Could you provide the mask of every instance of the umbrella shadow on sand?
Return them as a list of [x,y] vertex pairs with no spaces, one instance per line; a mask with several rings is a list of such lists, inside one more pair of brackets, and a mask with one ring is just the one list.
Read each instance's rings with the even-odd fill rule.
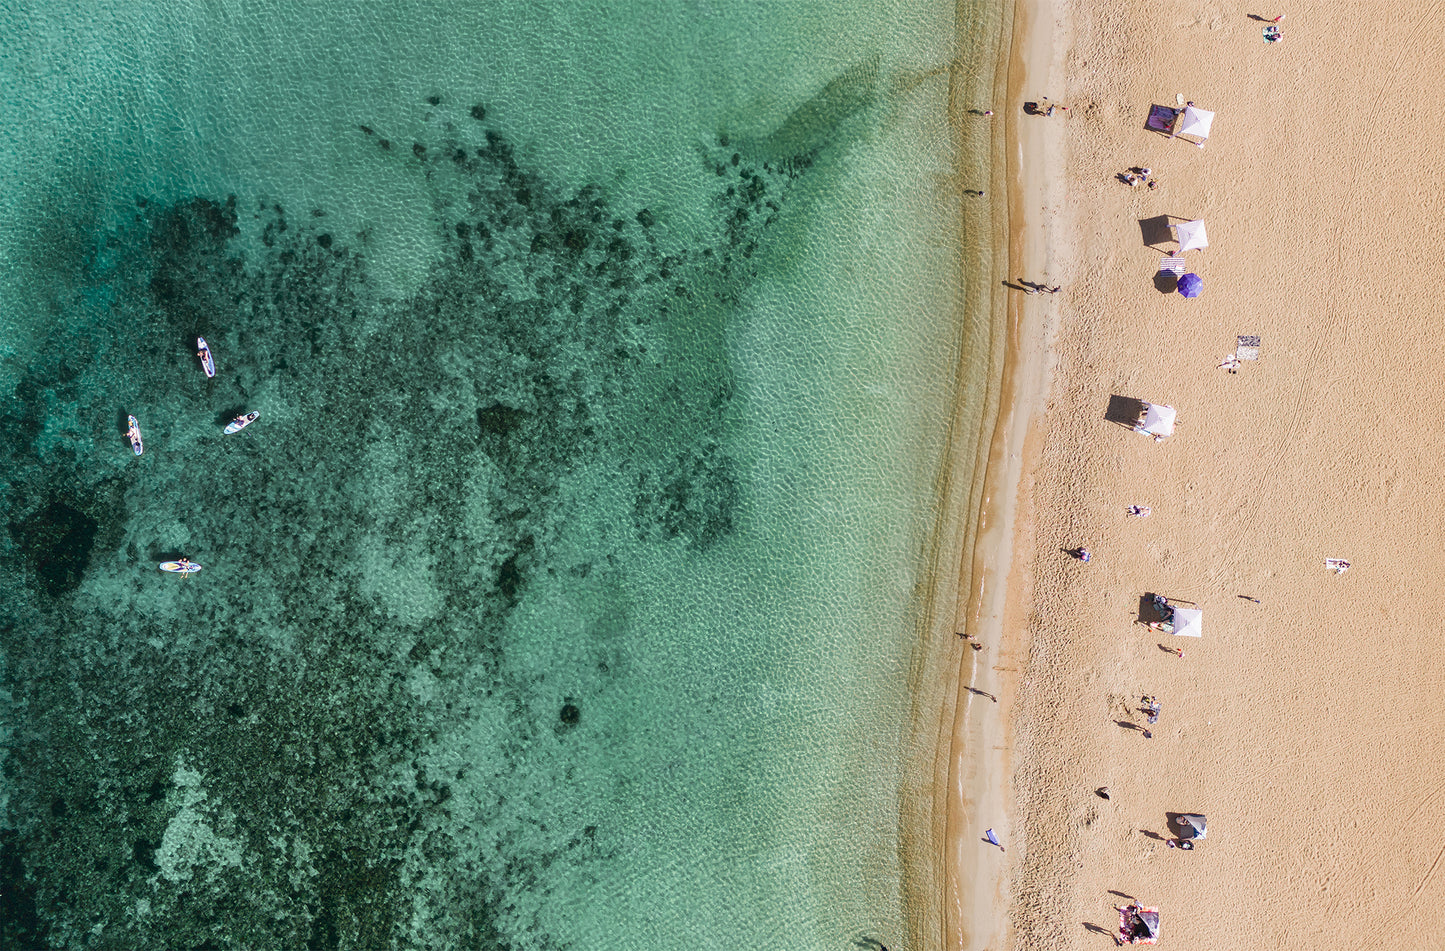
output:
[[1140,417],[1147,407],[1143,401],[1133,398],[1116,395],[1111,395],[1105,414],[1105,420],[1124,427],[1131,430],[1135,428]]
[[1144,245],[1152,249],[1161,250],[1155,246],[1175,243],[1175,236],[1170,227],[1171,215],[1160,215],[1154,217],[1138,220],[1141,232],[1141,237]]
[[1154,286],[1160,293],[1165,295],[1174,293],[1177,289],[1178,285],[1179,276],[1170,271],[1159,271],[1154,278]]

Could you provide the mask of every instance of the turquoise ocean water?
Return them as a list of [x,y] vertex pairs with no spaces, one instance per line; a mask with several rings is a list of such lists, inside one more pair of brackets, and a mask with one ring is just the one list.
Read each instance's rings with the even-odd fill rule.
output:
[[[868,948],[906,933],[898,798],[918,595],[959,369],[960,240],[944,66],[961,53],[954,3],[660,1],[620,3],[84,2],[9,4],[0,11],[0,364],[3,778],[0,798],[0,945],[61,948]],[[212,344],[220,372],[207,382],[192,351],[198,333]],[[155,568],[181,554],[205,566],[186,580]],[[127,414],[137,416],[147,451],[136,458],[123,436]],[[260,420],[231,437],[220,426],[246,409]]]

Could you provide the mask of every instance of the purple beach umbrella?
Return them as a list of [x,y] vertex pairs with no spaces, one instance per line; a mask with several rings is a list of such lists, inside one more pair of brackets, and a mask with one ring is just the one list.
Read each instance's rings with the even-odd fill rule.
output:
[[1194,298],[1199,296],[1202,290],[1203,281],[1197,274],[1191,273],[1187,273],[1180,277],[1177,285],[1177,289],[1180,294],[1187,298]]

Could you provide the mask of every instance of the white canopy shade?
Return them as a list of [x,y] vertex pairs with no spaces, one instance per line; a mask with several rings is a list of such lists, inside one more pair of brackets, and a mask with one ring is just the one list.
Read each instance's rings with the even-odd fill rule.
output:
[[1215,114],[1209,111],[1199,109],[1191,105],[1185,108],[1177,126],[1177,134],[1188,134],[1204,139],[1208,137],[1211,124]]
[[1202,609],[1175,607],[1173,610],[1174,636],[1202,637]]
[[1206,248],[1208,244],[1207,234],[1203,220],[1194,220],[1171,226],[1180,245],[1178,251],[1182,252],[1190,250]]
[[1146,408],[1143,423],[1139,426],[1140,431],[1154,436],[1166,437],[1173,434],[1175,423],[1176,411],[1173,407],[1165,405],[1145,404]]

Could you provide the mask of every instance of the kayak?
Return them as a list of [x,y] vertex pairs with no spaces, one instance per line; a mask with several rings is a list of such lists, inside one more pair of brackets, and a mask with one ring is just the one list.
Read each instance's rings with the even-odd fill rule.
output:
[[201,571],[203,566],[187,561],[180,562],[176,561],[160,562],[159,569],[166,572],[178,573],[185,575]]
[[141,435],[136,418],[132,415],[128,417],[128,429],[126,434],[133,448],[135,455],[140,456],[143,452],[143,444]]
[[214,377],[216,371],[213,355],[209,347],[203,337],[197,336],[197,343],[198,350],[197,355],[200,359],[203,370],[208,378]]
[[238,432],[246,427],[256,420],[259,416],[259,411],[253,411],[242,416],[239,416],[226,426],[224,430],[224,434],[232,434]]

